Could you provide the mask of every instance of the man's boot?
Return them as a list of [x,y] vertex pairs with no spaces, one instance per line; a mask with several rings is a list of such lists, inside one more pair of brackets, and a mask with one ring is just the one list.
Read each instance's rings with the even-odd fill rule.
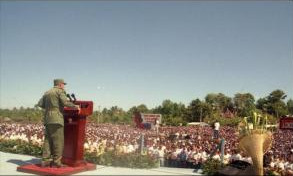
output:
[[42,159],[41,163],[41,167],[47,167],[51,166],[51,164],[52,160],[50,159]]
[[61,159],[62,157],[55,159],[52,164],[52,167],[62,168],[67,166],[63,164],[62,165]]

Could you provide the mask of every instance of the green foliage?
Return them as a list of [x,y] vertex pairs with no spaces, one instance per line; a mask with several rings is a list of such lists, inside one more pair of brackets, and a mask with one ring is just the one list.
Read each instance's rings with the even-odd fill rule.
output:
[[[274,90],[266,97],[258,99],[256,103],[253,95],[249,93],[236,93],[233,98],[233,99],[221,93],[210,93],[206,95],[205,100],[196,99],[191,101],[187,107],[181,103],[177,103],[167,99],[162,102],[162,104],[150,110],[144,103],[137,106],[134,106],[127,111],[125,111],[121,108],[114,106],[110,108],[105,108],[102,110],[94,111],[92,115],[87,119],[97,123],[105,123],[132,124],[132,117],[134,112],[151,113],[158,113],[163,115],[162,123],[169,125],[174,125],[185,124],[189,122],[200,121],[211,121],[211,118],[219,116],[228,109],[235,114],[234,115],[241,117],[247,117],[253,111],[259,110],[267,113],[272,116],[278,117],[289,114],[287,113],[293,114],[293,100],[291,99],[285,103],[286,94],[281,90]],[[27,108],[21,107],[19,108],[13,108],[12,110],[6,109],[0,109],[0,121],[3,121],[5,117],[9,117],[12,121],[21,122],[37,123],[42,121],[43,115],[43,111],[36,108]],[[234,120],[224,120],[223,124],[234,124]]]
[[149,113],[150,111],[145,104],[140,104],[142,105],[134,106],[128,110],[128,113],[132,114],[136,112],[145,113]]
[[181,117],[178,117],[166,116],[167,115],[163,116],[163,123],[167,125],[174,126],[178,126],[183,125],[181,126],[186,126],[187,122]]
[[267,102],[266,98],[259,98],[256,103],[256,108],[262,110],[263,111],[267,111]]
[[42,153],[42,151],[41,147],[31,144],[30,143],[19,140],[5,140],[1,139],[0,142],[0,151],[12,153],[23,154],[32,155],[38,157],[40,157]]
[[288,111],[292,116],[293,114],[293,100],[291,99],[290,98],[287,102]]
[[210,104],[203,102],[198,99],[194,100],[193,100],[187,108],[185,119],[189,122],[194,122],[203,121],[204,118],[209,117],[211,116],[212,110],[212,106]]
[[241,135],[249,135],[254,133],[255,132],[260,133],[262,134],[267,132],[267,128],[266,126],[268,123],[268,119],[267,115],[263,115],[259,113],[255,112],[253,112],[251,116],[247,117],[244,117],[242,124],[244,124],[240,126],[240,131]]
[[208,159],[203,165],[203,173],[206,175],[215,175],[216,172],[221,169],[225,167],[224,164],[223,166],[219,160],[212,159]]
[[237,115],[243,117],[249,116],[250,113],[255,110],[255,103],[254,105],[255,100],[252,94],[248,93],[240,94],[242,93],[236,93],[233,99],[234,103],[234,104],[237,110]]
[[278,118],[272,115],[268,114],[267,115],[266,113],[267,117],[268,124],[277,124],[278,122]]
[[183,125],[186,124],[186,120],[185,122],[184,117],[186,110],[184,104],[180,103],[175,103],[170,100],[164,100],[162,103],[162,105],[157,107],[152,110],[153,113],[157,113],[162,114],[162,123],[168,125],[177,126],[181,124]]
[[[132,168],[152,168],[157,167],[158,160],[149,155],[141,155],[138,153],[120,154],[116,154],[112,151],[108,151],[98,156],[96,153],[85,153],[85,159],[90,162],[97,164],[111,166],[127,167]],[[32,155],[37,157],[41,157],[42,153],[42,148],[38,146],[29,143],[21,140],[7,140],[1,139],[0,142],[0,151],[5,152],[21,154]]]
[[275,116],[280,117],[288,114],[288,108],[284,100],[287,96],[282,90],[277,89],[270,93],[267,97],[259,99],[257,102],[256,107],[261,110]]
[[19,109],[15,108],[11,109],[13,110],[5,109],[0,109],[0,115],[1,119],[5,119],[3,118],[7,117],[16,122],[41,122],[43,117],[43,111],[35,108],[26,108],[20,107]]
[[240,117],[228,118],[222,117],[216,116],[218,117],[209,117],[204,120],[204,122],[208,123],[208,124],[212,125],[217,121],[223,126],[229,126],[234,127],[238,126],[238,124],[244,119]]
[[272,170],[268,169],[270,170],[265,170],[265,174],[263,175],[270,176],[280,176],[281,174],[276,171]]
[[130,124],[132,121],[132,114],[124,111],[123,109],[116,106],[114,106],[109,109],[105,108],[101,111],[94,111],[92,115],[88,118],[93,122],[100,123],[111,123],[122,124],[120,123],[126,124]]
[[213,110],[217,111],[222,112],[227,108],[228,108],[231,103],[232,103],[232,99],[221,93],[216,93],[218,94],[212,93],[208,94],[207,95],[205,98],[206,103],[210,104],[212,106]]

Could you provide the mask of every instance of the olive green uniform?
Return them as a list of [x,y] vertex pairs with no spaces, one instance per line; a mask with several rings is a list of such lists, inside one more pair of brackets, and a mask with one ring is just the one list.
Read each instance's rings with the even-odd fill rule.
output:
[[64,144],[64,125],[63,110],[64,106],[69,107],[77,107],[73,103],[68,100],[66,96],[66,92],[62,89],[55,86],[55,87],[46,92],[43,96],[39,101],[37,105],[45,110],[44,114],[44,118],[43,120],[45,128],[45,137],[43,147],[43,156],[42,154],[43,161],[47,161],[51,160],[51,155],[53,158],[53,164],[60,165],[63,152]]

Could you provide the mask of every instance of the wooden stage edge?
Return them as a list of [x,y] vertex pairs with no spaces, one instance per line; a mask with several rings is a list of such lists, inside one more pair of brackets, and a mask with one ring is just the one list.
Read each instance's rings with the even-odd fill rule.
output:
[[41,164],[35,164],[25,165],[17,167],[17,171],[33,174],[42,175],[68,175],[75,174],[81,172],[93,170],[96,170],[96,165],[91,163],[87,163],[84,165],[76,167],[72,167],[68,166],[60,168],[55,168],[45,167],[43,168],[39,165]]

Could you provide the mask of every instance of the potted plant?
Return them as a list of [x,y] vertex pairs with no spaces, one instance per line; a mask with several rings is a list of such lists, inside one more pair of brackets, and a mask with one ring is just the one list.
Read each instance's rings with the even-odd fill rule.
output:
[[244,116],[244,121],[240,127],[240,132],[239,147],[244,153],[252,158],[254,174],[257,175],[263,175],[263,155],[270,149],[272,142],[272,136],[271,132],[267,130],[267,116],[262,116],[262,115],[255,112],[254,112],[252,117],[248,118]]

